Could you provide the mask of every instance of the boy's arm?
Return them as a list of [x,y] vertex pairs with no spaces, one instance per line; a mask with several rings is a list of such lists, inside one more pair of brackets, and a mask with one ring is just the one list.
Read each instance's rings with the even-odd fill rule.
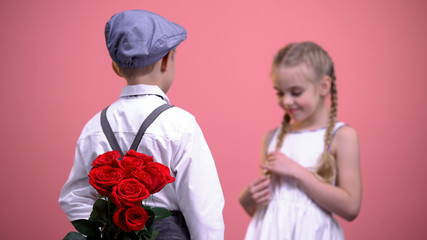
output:
[[222,212],[224,205],[224,199],[214,161],[202,132],[194,117],[189,124],[187,130],[180,143],[180,147],[173,160],[175,164],[174,170],[176,173],[176,192],[180,208],[185,218],[192,239],[211,239],[220,240],[224,238],[224,225]]
[[72,221],[79,219],[88,219],[92,210],[93,204],[97,197],[97,192],[89,183],[88,175],[91,168],[91,164],[95,154],[87,152],[91,148],[84,147],[90,144],[87,139],[79,139],[77,144],[74,163],[68,179],[61,191],[59,201],[61,207],[66,214],[69,220]]

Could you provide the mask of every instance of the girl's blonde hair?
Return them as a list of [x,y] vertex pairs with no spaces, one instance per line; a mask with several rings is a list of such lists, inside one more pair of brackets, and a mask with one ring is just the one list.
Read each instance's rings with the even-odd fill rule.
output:
[[[337,92],[334,68],[334,64],[327,52],[318,45],[312,42],[303,42],[299,43],[292,43],[279,50],[273,61],[271,76],[274,78],[276,69],[282,66],[289,67],[297,66],[301,64],[305,64],[311,70],[316,80],[320,79],[325,76],[329,76],[331,79],[331,86],[330,91],[331,101],[329,123],[325,134],[324,141],[325,149],[321,155],[316,169],[315,176],[324,181],[331,184],[334,182],[336,175],[336,164],[334,156],[330,153],[329,149],[331,142],[333,130],[336,122],[337,110]],[[281,130],[278,135],[276,148],[281,148],[284,139],[290,127],[291,117],[288,113],[285,113],[282,123]]]

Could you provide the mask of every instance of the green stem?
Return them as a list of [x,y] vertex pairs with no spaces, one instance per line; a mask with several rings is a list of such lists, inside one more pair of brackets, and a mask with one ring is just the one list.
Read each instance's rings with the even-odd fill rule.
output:
[[119,232],[115,232],[114,235],[114,239],[118,239]]
[[108,240],[110,240],[110,234],[112,225],[111,222],[111,202],[110,198],[108,198],[108,202],[107,206],[108,206],[107,218],[108,224],[107,223],[108,227],[107,225]]

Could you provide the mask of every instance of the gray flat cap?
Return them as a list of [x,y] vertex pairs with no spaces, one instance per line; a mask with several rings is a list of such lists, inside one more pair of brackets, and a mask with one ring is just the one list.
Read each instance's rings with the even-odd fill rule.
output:
[[185,28],[168,20],[163,17],[151,12],[143,10],[130,10],[128,11],[120,12],[112,16],[110,20],[106,23],[105,30],[106,45],[112,60],[116,62],[119,67],[128,68],[138,68],[150,65],[156,62],[166,55],[170,51],[176,48],[180,43],[186,39],[187,35]]

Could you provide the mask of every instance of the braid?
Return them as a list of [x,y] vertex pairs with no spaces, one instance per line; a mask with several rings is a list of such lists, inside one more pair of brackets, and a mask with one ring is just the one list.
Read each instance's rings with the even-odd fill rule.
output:
[[337,112],[337,92],[335,79],[335,75],[331,73],[331,89],[330,93],[331,97],[331,106],[329,120],[329,124],[326,131],[324,141],[325,148],[320,158],[315,175],[319,178],[324,181],[332,184],[334,182],[336,175],[336,164],[334,156],[330,153],[329,148],[331,143],[332,137],[332,133],[336,122]]
[[[281,129],[277,137],[277,141],[276,146],[277,149],[280,149],[283,143],[286,134],[288,133],[291,120],[291,116],[287,113],[285,113],[285,114],[282,121]],[[272,78],[274,78],[274,73],[276,69],[280,66],[282,61],[284,57],[291,48],[294,45],[291,43],[278,51],[273,60],[271,75]]]
[[[335,126],[337,114],[337,95],[336,80],[333,61],[325,50],[318,45],[312,42],[303,42],[299,43],[292,43],[279,50],[274,59],[272,68],[271,77],[275,79],[275,71],[280,67],[292,67],[304,64],[309,68],[313,76],[312,80],[315,81],[329,75],[331,79],[331,85],[330,89],[331,101],[329,121],[324,138],[325,149],[321,155],[314,175],[321,180],[332,184],[334,182],[336,174],[336,162],[329,150],[331,144],[333,131]],[[286,113],[283,119],[280,133],[277,138],[277,143],[276,148],[281,148],[284,138],[289,131],[291,119],[290,115]]]
[[286,134],[287,132],[288,134],[290,122],[291,118],[289,114],[287,113],[286,112],[283,118],[281,129],[279,133],[277,138],[276,149],[280,149],[282,146],[284,138]]
[[[333,129],[335,125],[337,114],[337,91],[336,87],[335,76],[332,71],[330,92],[331,100],[331,104],[329,120],[329,124],[327,129],[327,133],[325,136],[325,146],[329,146],[331,142],[331,136]],[[332,66],[332,70],[333,72],[333,67]]]

